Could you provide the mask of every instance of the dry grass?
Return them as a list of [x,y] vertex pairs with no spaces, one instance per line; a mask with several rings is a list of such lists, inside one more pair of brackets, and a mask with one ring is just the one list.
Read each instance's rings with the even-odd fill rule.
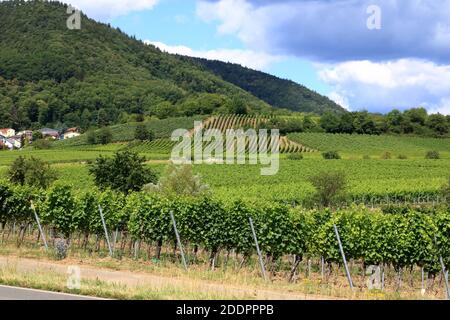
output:
[[[335,270],[328,280],[323,282],[317,265],[313,264],[311,274],[308,275],[306,264],[301,264],[298,274],[296,283],[288,283],[285,273],[278,273],[272,276],[270,281],[265,282],[260,276],[256,261],[252,260],[248,265],[240,269],[238,267],[239,261],[232,256],[226,265],[223,258],[218,264],[216,270],[212,271],[205,261],[189,266],[189,272],[185,271],[177,260],[170,253],[170,247],[165,253],[162,260],[149,260],[145,257],[136,260],[125,255],[119,259],[112,259],[106,256],[104,252],[96,253],[88,253],[82,250],[72,249],[67,260],[56,262],[53,252],[48,253],[38,246],[28,243],[19,248],[13,243],[0,245],[0,256],[7,257],[26,258],[65,266],[70,265],[76,265],[104,270],[112,270],[146,276],[159,277],[169,284],[168,288],[160,287],[156,290],[143,289],[135,285],[116,288],[116,286],[104,281],[97,283],[87,279],[85,283],[87,291],[82,294],[121,299],[262,299],[320,299],[324,298],[337,299],[369,299],[373,300],[408,299],[444,299],[438,280],[433,291],[429,291],[423,297],[420,292],[420,281],[414,273],[413,286],[410,285],[406,275],[402,289],[398,293],[394,288],[395,275],[387,274],[387,287],[385,291],[370,291],[365,288],[365,280],[357,266],[353,266],[352,270],[356,291],[351,291],[342,270]],[[13,279],[7,278],[4,271],[0,280],[6,284],[6,278],[14,285],[14,277],[26,287],[35,287],[35,285],[43,285],[45,289],[53,290],[49,282],[44,280],[50,275],[46,274],[41,279],[38,271],[34,280],[34,273],[27,273],[25,277],[18,272],[12,273]],[[57,281],[56,291],[68,292],[64,290],[66,275]],[[106,292],[100,295],[94,292]],[[206,258],[199,255],[200,260]]]

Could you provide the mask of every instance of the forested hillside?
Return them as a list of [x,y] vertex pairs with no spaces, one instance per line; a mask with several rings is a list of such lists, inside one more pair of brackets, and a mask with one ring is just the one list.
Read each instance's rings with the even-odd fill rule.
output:
[[83,15],[81,30],[69,30],[66,25],[67,17],[66,6],[58,2],[26,1],[8,1],[0,3],[0,126],[20,129],[47,126],[59,127],[76,125],[86,128],[92,125],[100,126],[132,120],[139,115],[154,115],[160,118],[217,112],[225,113],[270,112],[270,106],[241,89],[200,68],[196,64],[162,52],[106,25],[98,23]]
[[322,114],[327,111],[342,113],[346,111],[340,106],[326,97],[319,94],[303,86],[292,81],[281,79],[266,73],[246,68],[236,64],[194,58],[194,60],[201,65],[207,70],[211,71],[225,80],[247,91],[271,105],[277,108],[283,108],[300,112],[310,112]]

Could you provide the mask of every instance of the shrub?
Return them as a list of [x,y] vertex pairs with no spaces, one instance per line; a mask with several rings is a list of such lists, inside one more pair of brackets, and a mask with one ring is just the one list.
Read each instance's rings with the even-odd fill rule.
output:
[[381,159],[386,160],[392,159],[392,153],[388,151],[384,152],[381,156]]
[[98,144],[102,144],[104,145],[108,144],[112,142],[112,133],[110,129],[106,127],[104,127],[97,132],[96,141]]
[[149,184],[144,187],[144,190],[148,192],[157,192],[169,196],[173,195],[184,196],[200,196],[209,192],[209,186],[201,182],[200,176],[193,174],[192,167],[191,165],[176,166],[172,163],[168,165],[168,166],[164,174],[157,185],[153,184]]
[[38,131],[34,131],[32,134],[32,140],[34,141],[39,140],[44,138],[42,133]]
[[369,160],[372,158],[368,155],[364,155],[363,158],[363,160]]
[[304,158],[302,154],[300,153],[289,153],[287,157],[287,159],[292,160],[302,160]]
[[327,160],[337,160],[341,159],[341,157],[337,151],[329,151],[322,153],[322,157]]
[[44,139],[40,139],[33,142],[34,149],[35,148],[41,150],[46,150],[51,148],[51,141]]
[[440,153],[437,151],[428,151],[426,154],[426,159],[440,159]]
[[57,179],[57,175],[55,171],[51,168],[49,164],[37,158],[32,157],[28,159],[22,157],[18,157],[13,163],[9,169],[8,173],[10,182],[21,185],[27,185],[41,188],[46,189]]
[[403,154],[402,154],[400,155],[398,155],[398,159],[401,160],[405,160],[409,158],[405,155]]
[[88,144],[95,145],[93,144],[97,144],[97,137],[95,131],[90,131],[86,133],[87,140]]
[[135,132],[135,139],[141,141],[152,141],[154,138],[154,134],[152,131],[148,130],[145,124],[140,124],[136,127]]
[[341,172],[323,172],[316,175],[309,177],[309,181],[314,187],[316,191],[314,195],[313,200],[321,206],[324,207],[329,207],[338,203],[344,199],[346,194],[347,183],[347,179],[345,173]]

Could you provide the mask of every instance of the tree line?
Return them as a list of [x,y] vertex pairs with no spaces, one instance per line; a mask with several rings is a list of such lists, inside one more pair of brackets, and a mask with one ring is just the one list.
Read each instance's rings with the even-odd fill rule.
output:
[[428,114],[427,110],[423,108],[413,108],[402,112],[398,110],[394,110],[384,115],[370,113],[366,111],[354,112],[350,112],[339,114],[332,112],[326,112],[321,116],[307,114],[301,115],[295,114],[291,116],[275,116],[265,123],[260,124],[261,128],[275,129],[279,129],[281,134],[286,135],[290,133],[303,132],[323,132],[335,134],[359,134],[376,135],[387,134],[410,135],[424,136],[444,138],[450,136],[450,116],[446,116],[441,114]]

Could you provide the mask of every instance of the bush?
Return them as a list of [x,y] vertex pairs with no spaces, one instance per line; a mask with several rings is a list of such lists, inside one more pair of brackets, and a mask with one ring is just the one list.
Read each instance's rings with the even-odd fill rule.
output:
[[435,159],[440,159],[440,153],[437,151],[428,151],[426,154],[426,159],[432,159],[437,160]]
[[144,185],[157,182],[157,176],[151,169],[145,166],[145,158],[140,156],[136,153],[128,151],[123,152],[116,152],[113,158],[109,158],[101,156],[96,159],[95,163],[91,164],[89,170],[90,174],[94,176],[95,183],[100,189],[104,190],[108,188],[127,194],[134,191],[140,191]]
[[337,151],[330,151],[322,153],[322,157],[327,160],[337,160],[341,159],[341,157]]
[[191,165],[176,166],[172,163],[168,165],[168,166],[164,174],[157,185],[149,184],[144,187],[144,191],[149,192],[156,192],[168,196],[176,195],[179,196],[199,196],[207,194],[209,191],[209,186],[201,182],[200,176],[193,174],[192,167]]
[[27,185],[45,189],[49,187],[57,178],[56,172],[51,168],[49,164],[37,158],[32,157],[28,159],[22,157],[18,157],[13,163],[9,169],[8,173],[10,182],[21,185]]
[[90,131],[86,133],[86,136],[88,144],[94,145],[97,144],[97,137],[95,131]]
[[385,152],[381,155],[381,159],[386,160],[392,159],[392,153],[387,151]]
[[364,155],[363,158],[363,160],[369,160],[372,158],[368,155]]
[[347,179],[345,173],[341,172],[325,172],[309,177],[310,182],[314,187],[316,191],[313,200],[321,206],[324,207],[329,207],[338,203],[344,199],[346,194],[347,183]]
[[33,142],[34,149],[35,148],[41,150],[46,150],[51,148],[51,141],[44,139],[40,139]]
[[42,133],[38,131],[34,131],[32,134],[32,140],[35,141],[39,140],[44,138]]
[[405,155],[401,154],[402,155],[398,155],[398,159],[401,160],[405,160],[409,158]]
[[303,160],[304,157],[303,156],[301,153],[289,153],[287,157],[287,159],[292,160]]

